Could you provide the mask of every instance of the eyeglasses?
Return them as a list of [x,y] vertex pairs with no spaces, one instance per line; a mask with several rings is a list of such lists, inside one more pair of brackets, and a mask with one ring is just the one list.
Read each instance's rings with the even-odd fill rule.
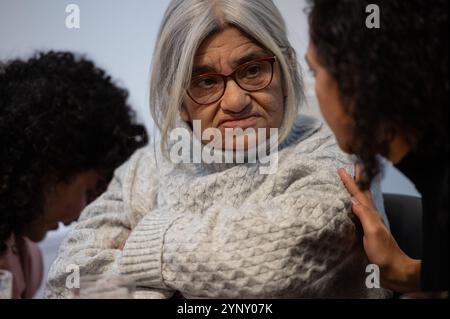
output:
[[205,74],[193,77],[187,92],[190,98],[196,103],[202,105],[207,105],[212,104],[220,100],[223,96],[225,92],[228,78],[232,78],[239,87],[245,91],[252,92],[263,90],[271,84],[273,77],[273,66],[276,61],[276,56],[252,60],[237,67],[233,72],[228,75],[213,73]]

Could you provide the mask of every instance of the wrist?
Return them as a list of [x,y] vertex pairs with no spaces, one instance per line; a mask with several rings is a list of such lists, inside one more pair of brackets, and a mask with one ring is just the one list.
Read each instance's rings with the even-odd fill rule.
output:
[[405,255],[402,255],[389,267],[384,271],[384,276],[382,276],[382,282],[386,288],[393,290],[400,293],[405,293],[416,292],[420,291],[420,286],[421,260],[412,259]]

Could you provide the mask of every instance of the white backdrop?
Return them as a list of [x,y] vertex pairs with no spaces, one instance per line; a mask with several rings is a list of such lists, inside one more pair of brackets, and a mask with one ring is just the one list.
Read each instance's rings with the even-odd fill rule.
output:
[[[130,103],[135,109],[141,122],[144,122],[149,129],[153,128],[148,109],[148,80],[152,51],[161,19],[169,0],[10,0],[0,0],[0,60],[4,60],[28,56],[37,50],[69,50],[87,55],[116,79],[116,83],[128,89],[130,93]],[[301,64],[305,68],[304,58],[308,42],[308,31],[306,15],[303,10],[305,6],[305,0],[275,0],[286,20],[291,41],[298,54]],[[414,186],[396,170],[387,164],[382,186],[383,192],[390,192],[417,195]],[[65,228],[51,235],[43,244],[47,268],[54,257],[61,237],[65,234]],[[65,7],[72,2],[80,7],[80,29],[67,29],[65,25],[66,14]],[[305,72],[306,82],[308,86],[307,94],[310,106],[306,111],[320,117],[314,94],[312,81]]]

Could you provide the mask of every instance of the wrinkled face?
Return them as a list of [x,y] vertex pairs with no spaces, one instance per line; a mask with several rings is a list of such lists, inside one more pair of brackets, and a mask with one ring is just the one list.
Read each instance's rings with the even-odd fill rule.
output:
[[[202,133],[206,128],[218,128],[225,138],[225,128],[240,128],[244,130],[248,128],[267,128],[281,128],[284,112],[284,95],[279,64],[274,61],[273,66],[273,76],[269,85],[261,90],[250,92],[244,89],[230,77],[225,80],[226,88],[222,97],[217,101],[211,104],[203,105],[196,102],[186,93],[181,111],[181,117],[184,121],[192,124],[193,120],[201,120]],[[233,27],[229,27],[211,36],[201,45],[194,59],[192,79],[201,78],[201,82],[197,81],[195,85],[198,90],[197,95],[201,96],[202,89],[206,90],[216,83],[209,76],[201,77],[206,74],[218,73],[228,75],[244,64],[243,70],[239,74],[243,83],[251,83],[252,77],[257,76],[258,72],[262,72],[262,66],[258,63],[254,65],[250,64],[250,68],[244,68],[248,63],[262,58],[273,57],[271,53],[256,43],[239,30]],[[210,140],[203,140],[204,144]]]
[[346,152],[350,152],[352,136],[351,132],[352,120],[345,112],[341,101],[337,82],[330,74],[319,62],[315,50],[314,45],[310,42],[307,53],[306,59],[311,70],[315,78],[315,91],[323,117],[335,135],[338,143],[341,149]]
[[94,171],[87,171],[77,175],[67,183],[62,182],[58,184],[45,194],[45,200],[44,211],[40,218],[28,226],[24,233],[28,237],[33,241],[37,242],[44,239],[47,231],[56,230],[59,222],[69,225],[73,221],[77,220],[81,212],[85,207],[93,198],[93,194],[96,194],[97,187],[101,179],[99,174]]

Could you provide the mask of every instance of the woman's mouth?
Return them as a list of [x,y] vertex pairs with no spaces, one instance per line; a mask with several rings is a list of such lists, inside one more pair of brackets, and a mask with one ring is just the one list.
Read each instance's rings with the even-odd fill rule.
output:
[[219,125],[219,128],[240,128],[244,129],[252,126],[256,124],[257,120],[261,117],[258,115],[249,115],[249,116],[237,118],[230,118],[222,120]]

